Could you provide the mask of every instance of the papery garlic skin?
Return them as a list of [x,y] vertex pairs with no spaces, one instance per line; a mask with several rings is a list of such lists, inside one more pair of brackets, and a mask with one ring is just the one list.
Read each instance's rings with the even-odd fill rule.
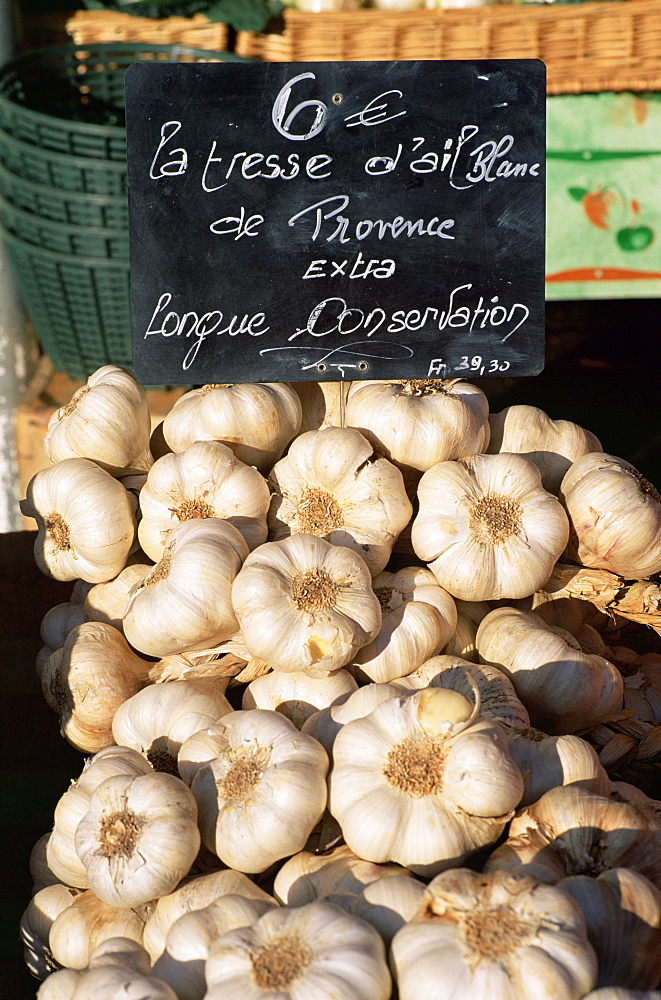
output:
[[335,704],[310,715],[302,727],[302,732],[312,736],[320,742],[332,761],[332,748],[336,735],[345,723],[370,714],[379,704],[390,698],[400,696],[405,692],[399,684],[373,683],[364,684],[347,698],[339,701]]
[[289,858],[277,872],[274,882],[274,895],[279,902],[290,907],[298,907],[334,893],[361,893],[368,884],[384,878],[406,876],[410,874],[404,867],[394,864],[376,864],[359,857],[345,843],[321,854],[304,850]]
[[384,571],[374,578],[373,587],[382,607],[382,626],[376,638],[359,650],[353,661],[363,675],[376,682],[385,683],[410,674],[431,656],[438,652],[452,636],[456,627],[457,613],[454,599],[439,586],[433,573],[421,567],[406,567],[394,573]]
[[409,470],[425,471],[438,462],[463,458],[485,450],[489,441],[488,402],[483,392],[476,386],[457,380],[428,380],[365,381],[353,383],[347,397],[346,410],[346,424],[358,429],[394,463]]
[[573,464],[562,481],[560,495],[569,516],[571,528],[568,550],[570,557],[585,566],[605,569],[629,579],[643,579],[661,571],[661,495],[627,460],[603,453],[585,455]]
[[91,795],[87,812],[76,828],[75,839],[76,850],[85,868],[90,886],[102,900],[114,906],[130,907],[139,905],[171,892],[184,875],[188,873],[200,846],[200,837],[197,825],[197,807],[191,792],[181,779],[165,773],[154,772],[136,777],[119,775],[108,778],[99,785]]
[[208,990],[205,1000],[265,1000],[276,997],[280,1000],[296,1000],[303,997],[313,997],[317,1000],[388,1000],[391,992],[391,981],[382,940],[374,929],[363,921],[349,915],[325,900],[318,901],[293,909],[277,909],[267,912],[250,928],[238,929],[222,936],[211,948],[206,967]]
[[485,875],[461,868],[440,873],[428,886],[418,913],[395,936],[392,943],[392,964],[397,978],[400,1000],[445,1000],[450,996],[455,1000],[529,1000],[533,996],[542,1000],[578,1000],[596,984],[597,959],[587,937],[582,911],[567,895],[553,887],[540,885],[534,879],[498,873]]
[[488,452],[492,454],[504,452],[521,454],[539,468],[544,489],[557,496],[563,478],[572,463],[587,453],[603,451],[598,438],[591,432],[570,421],[552,419],[542,410],[532,405],[513,405],[500,412],[488,415],[491,433]]
[[475,643],[475,639],[480,622],[490,612],[491,608],[487,602],[470,602],[455,600],[457,612],[457,624],[454,634],[449,640],[441,652],[445,654],[457,656],[470,662],[479,662],[479,657]]
[[142,940],[145,921],[144,913],[135,908],[112,906],[99,899],[92,890],[87,890],[74,898],[70,906],[62,910],[54,920],[49,933],[49,944],[54,958],[62,967],[81,970],[87,967],[95,949],[109,939],[121,936],[140,944]]
[[300,399],[288,383],[252,383],[248,384],[209,384],[186,393],[177,401],[163,423],[163,437],[173,452],[181,452],[197,441],[217,440],[230,447],[240,461],[255,466],[264,476],[269,472],[288,444],[299,431],[302,413]]
[[661,827],[653,816],[624,802],[614,801],[575,785],[566,785],[550,789],[536,802],[518,812],[510,825],[508,839],[489,856],[484,867],[485,872],[500,870],[529,875],[545,883],[554,884],[566,876],[585,874],[593,877],[612,868],[628,868],[640,873],[661,889]]
[[334,764],[329,781],[329,809],[339,822],[347,844],[361,857],[375,862],[394,861],[425,877],[460,863],[473,852],[497,839],[521,798],[524,784],[520,773],[507,751],[507,736],[496,723],[476,718],[476,710],[456,691],[430,688],[386,701],[365,718],[346,723],[337,734],[333,749]]
[[165,983],[150,974],[148,958],[143,948],[134,941],[120,937],[113,937],[103,942],[90,957],[89,966],[79,971],[65,969],[56,973],[40,987],[37,996],[39,1000],[117,1000],[119,996],[139,1000],[178,1000],[173,990]]
[[241,927],[249,927],[266,912],[277,905],[274,900],[252,899],[234,894],[228,894],[217,899],[205,907],[183,914],[172,924],[168,932],[164,950],[153,966],[153,974],[173,987],[179,1000],[202,1000],[206,992],[205,965],[210,950],[216,940],[224,934]]
[[85,621],[97,621],[104,622],[123,632],[123,619],[132,591],[153,571],[152,564],[139,563],[127,565],[113,580],[92,586],[81,605]]
[[19,927],[19,933],[23,946],[23,955],[25,964],[32,975],[39,980],[45,980],[58,966],[54,959],[49,946],[49,937],[50,929],[54,921],[61,912],[71,905],[77,891],[59,883],[45,887],[34,894],[22,915]]
[[610,779],[602,766],[594,749],[583,739],[574,735],[550,736],[532,727],[510,729],[509,752],[524,776],[525,788],[520,805],[525,806],[537,801],[545,792],[560,785],[578,785],[600,795],[608,795],[610,790]]
[[529,711],[532,725],[551,735],[561,735],[586,730],[610,717],[621,706],[623,694],[623,680],[617,668],[601,656],[582,652],[576,640],[564,630],[546,625],[538,615],[507,607],[494,608],[483,620],[478,630],[476,640],[481,660],[496,667],[509,677],[518,696]]
[[149,448],[151,425],[147,396],[144,389],[129,372],[115,365],[106,365],[96,370],[88,379],[86,384],[75,392],[70,402],[53,413],[49,421],[44,441],[44,451],[50,462],[54,464],[68,458],[86,458],[95,462],[115,477],[148,471],[153,461]]
[[327,427],[300,435],[292,442],[286,455],[273,466],[269,479],[273,494],[269,511],[269,539],[279,540],[296,533],[312,534],[324,538],[332,544],[347,546],[359,554],[367,563],[373,576],[382,571],[389,560],[394,542],[411,517],[412,506],[407,496],[401,472],[385,458],[374,453],[371,445],[359,431],[349,427]]
[[165,949],[167,936],[171,927],[184,914],[203,909],[217,899],[229,895],[239,895],[244,898],[260,900],[269,902],[273,899],[243,873],[228,868],[198,876],[186,878],[173,892],[159,898],[146,919],[143,938],[144,945],[154,964]]
[[68,458],[47,469],[37,472],[28,483],[26,499],[20,503],[22,514],[36,519],[38,532],[34,545],[34,556],[39,569],[45,574],[61,581],[81,579],[91,583],[105,582],[117,576],[124,567],[136,535],[136,498],[100,466],[85,458]]
[[343,892],[332,893],[327,896],[329,902],[335,903],[347,912],[373,925],[388,946],[396,932],[415,915],[420,906],[426,885],[409,875],[392,876],[381,877],[367,884],[359,893]]
[[301,850],[324,810],[327,796],[326,781],[328,758],[320,744],[311,737],[298,732],[292,723],[277,712],[256,709],[229,713],[207,733],[217,749],[215,758],[200,765],[191,782],[191,789],[199,807],[199,823],[203,844],[230,867],[248,873],[262,872],[275,861]]
[[299,434],[328,426],[344,426],[343,412],[347,394],[352,383],[344,381],[331,381],[327,382],[307,381],[289,383],[300,399],[302,408],[302,419]]
[[471,602],[521,598],[531,595],[545,583],[567,543],[569,528],[566,513],[557,499],[542,488],[540,474],[536,466],[520,456],[508,454],[488,455],[478,454],[460,461],[439,463],[423,474],[418,489],[420,507],[410,532],[415,554],[428,563],[440,585],[456,598]]
[[597,955],[599,966],[598,986],[617,986],[651,989],[661,980],[661,893],[651,882],[639,873],[623,868],[614,868],[593,878],[585,875],[570,876],[558,882],[558,888],[566,892],[579,904],[586,918],[588,937]]
[[255,468],[240,461],[228,446],[216,441],[197,441],[182,452],[164,456],[155,462],[140,493],[141,520],[138,527],[138,538],[145,553],[156,562],[160,560],[172,529],[185,521],[213,517],[227,521],[239,530],[251,550],[267,539],[266,516],[269,508],[270,494],[266,480]]
[[41,685],[47,703],[60,717],[60,732],[73,746],[90,753],[95,753],[113,744],[112,721],[119,706],[148,683],[149,662],[136,655],[130,648],[122,633],[110,625],[99,622],[85,622],[70,631],[62,648],[52,653],[43,666],[41,674]]
[[241,707],[246,710],[256,708],[277,711],[291,721],[300,730],[308,718],[321,709],[329,707],[338,701],[344,701],[358,689],[358,684],[348,671],[341,669],[322,677],[312,676],[306,672],[271,671],[248,684],[243,693]]
[[124,634],[135,648],[148,655],[163,657],[169,654],[212,647],[233,635],[238,629],[231,598],[231,586],[249,550],[244,538],[234,526],[216,517],[185,522],[173,529],[161,559],[132,594],[123,619]]
[[380,604],[372,589],[371,574],[364,560],[349,548],[334,545],[313,535],[297,534],[278,542],[267,542],[248,555],[232,586],[232,603],[246,646],[251,654],[265,661],[276,670],[330,672],[348,664],[359,649],[377,635],[381,622]]
[[123,703],[115,714],[112,725],[115,742],[120,745],[130,747],[145,755],[155,769],[176,773],[177,756],[183,742],[195,733],[208,728],[233,709],[224,695],[225,684],[222,679],[183,680],[150,685]]

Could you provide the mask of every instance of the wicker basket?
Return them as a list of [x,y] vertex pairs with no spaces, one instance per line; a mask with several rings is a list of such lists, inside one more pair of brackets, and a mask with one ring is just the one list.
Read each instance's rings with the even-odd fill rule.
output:
[[108,10],[78,10],[66,21],[66,30],[76,44],[82,45],[94,42],[147,42],[166,45],[179,44],[209,50],[226,51],[229,32],[226,24],[212,21],[200,13],[190,17],[171,17],[160,19],[140,17]]
[[234,52],[247,58],[276,62],[523,58],[540,58],[547,66],[547,87],[549,94],[631,90],[642,91],[661,90],[661,3],[657,0],[606,0],[602,2],[543,6],[518,5],[459,9],[418,10],[406,12],[363,10],[352,13],[307,13],[289,9],[284,12],[284,31],[280,34],[238,33]]

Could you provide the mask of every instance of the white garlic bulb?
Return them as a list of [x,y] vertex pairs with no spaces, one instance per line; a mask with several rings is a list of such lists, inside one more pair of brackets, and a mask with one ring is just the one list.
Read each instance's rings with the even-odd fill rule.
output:
[[165,983],[150,974],[148,958],[143,948],[135,941],[118,936],[106,940],[90,955],[89,966],[79,971],[64,969],[54,974],[41,986],[37,996],[39,1000],[115,1000],[119,997],[133,998],[141,1000],[177,1000],[176,993]]
[[123,632],[123,619],[131,593],[153,570],[153,565],[144,563],[130,563],[112,580],[92,586],[86,596],[82,605],[82,611],[85,621],[96,621],[105,622]]
[[629,579],[642,579],[661,571],[661,496],[633,465],[623,459],[603,453],[593,453],[576,460],[562,481],[560,496],[567,510],[571,524],[568,554],[584,566],[605,569]]
[[585,454],[602,450],[600,442],[593,433],[570,421],[552,419],[541,409],[528,405],[513,405],[500,412],[488,415],[491,433],[488,451],[493,454],[504,452],[521,454],[539,468],[544,489],[557,496],[563,478],[572,463]]
[[305,850],[294,855],[284,863],[275,876],[274,885],[274,894],[277,900],[290,907],[299,907],[323,897],[338,893],[361,893],[367,885],[382,879],[409,875],[406,869],[396,864],[375,864],[356,855],[345,843],[320,854]]
[[126,609],[123,622],[124,632],[129,642],[137,649],[149,655],[161,657],[174,653],[212,647],[233,635],[239,629],[230,598],[232,582],[249,550],[244,538],[234,526],[218,517],[184,522],[172,531],[160,561],[134,590]]
[[268,483],[255,468],[240,461],[227,445],[214,441],[197,441],[182,452],[164,456],[155,462],[140,493],[141,520],[138,527],[138,537],[143,550],[154,561],[160,560],[172,529],[184,521],[214,517],[226,520],[239,530],[251,550],[267,539],[266,517],[270,500]]
[[427,563],[442,587],[459,599],[476,602],[505,598],[514,599],[531,595],[545,583],[567,543],[569,528],[566,514],[558,500],[542,488],[539,469],[521,456],[508,454],[488,455],[478,454],[461,461],[439,463],[423,474],[418,489],[420,507],[411,530],[413,549]]
[[92,583],[104,582],[117,576],[124,567],[135,538],[137,502],[135,496],[101,467],[86,458],[68,458],[47,469],[37,472],[27,485],[27,498],[20,503],[22,514],[36,519],[38,531],[34,546],[35,561],[42,572],[58,580],[75,580],[79,578]]
[[299,532],[320,536],[333,544],[347,546],[361,555],[374,575],[382,571],[389,560],[394,542],[411,517],[412,507],[406,493],[401,472],[386,459],[374,453],[371,445],[359,431],[348,427],[328,427],[300,435],[291,443],[287,455],[276,463],[269,478],[273,494],[269,511],[269,538],[276,541]]
[[240,461],[256,467],[265,476],[280,457],[287,445],[299,431],[302,413],[300,399],[288,383],[254,383],[249,384],[211,384],[189,391],[177,400],[163,422],[163,434],[166,442],[174,453],[182,452],[196,441],[218,440],[230,447]]
[[23,953],[25,964],[32,975],[39,980],[45,980],[58,966],[49,947],[50,928],[57,916],[72,903],[77,891],[59,883],[42,888],[33,895],[22,915],[19,927],[19,933],[23,946]]
[[188,873],[200,846],[200,837],[197,825],[197,807],[191,792],[181,779],[169,774],[154,772],[140,776],[118,775],[107,778],[91,793],[87,814],[79,821],[75,834],[75,848],[85,868],[89,884],[101,900],[114,906],[133,907],[171,892],[184,875]]
[[246,646],[251,654],[262,659],[277,670],[330,672],[350,663],[356,652],[377,634],[381,621],[380,604],[372,589],[370,572],[364,560],[348,547],[334,545],[313,535],[297,534],[278,542],[267,542],[248,555],[232,586],[232,602]]
[[339,669],[328,675],[314,676],[304,671],[298,672],[272,671],[250,682],[245,689],[242,698],[242,708],[246,710],[256,708],[276,711],[286,717],[300,730],[311,715],[340,701],[344,702],[358,687],[357,682],[347,670]]
[[47,458],[54,464],[68,458],[89,458],[116,477],[149,470],[153,460],[149,448],[151,425],[147,397],[144,389],[129,372],[115,365],[106,365],[95,371],[88,379],[86,384],[76,391],[67,405],[56,410],[50,418],[44,441],[44,448]]
[[600,795],[608,795],[610,790],[610,780],[595,751],[583,738],[572,735],[550,736],[534,727],[516,728],[512,727],[510,733],[509,752],[524,776],[525,788],[520,805],[525,806],[537,801],[547,791],[560,785],[578,785]]
[[417,914],[395,936],[392,943],[392,963],[397,978],[400,1000],[447,1000],[492,1000],[496,997],[511,1000],[578,1000],[596,984],[597,958],[588,940],[582,911],[568,895],[554,887],[541,885],[531,878],[513,876],[502,872],[486,875],[460,868],[440,873],[428,886]]
[[333,751],[334,764],[329,781],[329,808],[341,826],[347,845],[361,857],[375,862],[396,861],[419,875],[430,876],[461,861],[499,837],[523,793],[523,778],[509,755],[505,733],[495,722],[477,718],[479,702],[473,706],[458,692],[437,688],[429,688],[383,702],[367,717],[346,723],[336,736]]
[[394,573],[383,571],[373,581],[374,591],[380,602],[382,611],[382,625],[377,637],[358,651],[353,662],[359,669],[361,674],[376,682],[384,683],[410,674],[441,649],[454,633],[457,619],[456,605],[452,597],[439,586],[433,573],[422,567],[406,567]]
[[[215,747],[215,757],[200,764],[191,781],[191,790],[198,804],[199,822],[203,843],[226,864],[240,871],[254,873],[263,871],[276,861],[301,850],[325,808],[328,758],[320,744],[311,737],[298,732],[292,723],[277,712],[256,709],[233,712],[223,717],[217,725],[206,731],[210,741]],[[185,755],[185,742],[181,752]]]
[[53,921],[49,933],[49,946],[56,961],[66,968],[82,970],[86,968],[95,949],[106,940],[120,936],[141,944],[146,916],[139,908],[113,906],[99,899],[91,889],[74,897],[70,905],[62,910]]
[[312,997],[316,1000],[388,1000],[391,992],[391,981],[382,940],[374,928],[324,900],[318,900],[294,909],[271,909],[261,916],[252,927],[234,930],[222,936],[211,948],[206,966],[208,989],[205,1000],[265,1000],[276,997],[280,1000],[294,1000],[299,997]]
[[326,898],[354,916],[359,917],[374,926],[388,946],[396,932],[415,915],[420,906],[425,890],[425,884],[409,875],[379,877],[379,878],[365,885],[360,892],[337,892],[329,894]]
[[390,698],[400,696],[405,692],[400,685],[373,682],[363,685],[345,699],[338,700],[335,704],[310,715],[303,725],[302,731],[312,736],[320,742],[331,760],[333,743],[338,732],[345,723],[369,715],[378,705]]

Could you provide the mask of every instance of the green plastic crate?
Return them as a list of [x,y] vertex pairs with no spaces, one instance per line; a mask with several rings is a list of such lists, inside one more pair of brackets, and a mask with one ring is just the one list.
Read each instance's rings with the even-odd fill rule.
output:
[[109,229],[97,227],[86,227],[66,224],[46,219],[15,207],[0,197],[0,223],[7,232],[30,244],[62,254],[87,257],[103,257],[128,261],[129,257],[128,230]]
[[0,163],[16,177],[23,177],[30,181],[70,192],[88,193],[114,197],[127,195],[126,162],[71,156],[67,154],[53,152],[17,139],[0,129]]
[[107,195],[70,192],[35,182],[13,174],[0,165],[0,195],[9,203],[17,208],[42,218],[75,226],[85,226],[124,230],[128,229],[128,198],[124,195]]

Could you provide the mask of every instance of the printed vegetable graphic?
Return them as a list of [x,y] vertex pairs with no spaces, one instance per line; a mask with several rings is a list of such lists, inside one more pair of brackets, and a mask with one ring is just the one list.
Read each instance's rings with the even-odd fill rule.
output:
[[605,185],[592,190],[581,187],[569,187],[568,192],[573,199],[581,204],[587,218],[592,225],[606,231],[615,229],[615,239],[620,249],[626,252],[633,252],[646,249],[654,241],[654,231],[648,226],[634,224],[640,213],[639,203],[634,199],[630,200],[618,187]]

